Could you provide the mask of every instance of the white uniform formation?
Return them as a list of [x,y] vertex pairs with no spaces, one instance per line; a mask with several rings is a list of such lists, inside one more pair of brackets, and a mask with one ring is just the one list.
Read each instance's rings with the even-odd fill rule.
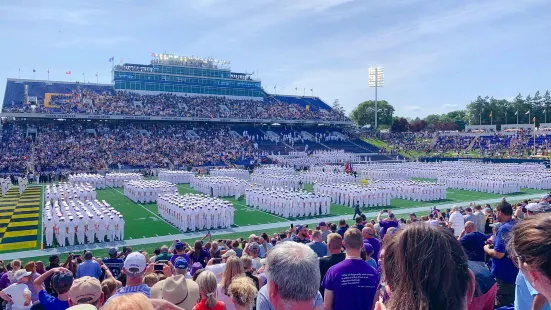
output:
[[218,197],[227,197],[234,196],[236,200],[245,193],[245,189],[250,187],[250,185],[247,181],[230,177],[196,177],[191,180],[191,187],[196,190],[209,196]]
[[238,179],[249,180],[249,172],[248,170],[240,169],[213,169],[208,172],[212,176],[224,176],[233,177]]
[[285,187],[296,190],[300,188],[300,180],[301,180],[298,176],[294,175],[281,175],[277,174],[273,175],[269,174],[252,174],[251,177],[251,183],[262,185],[264,187]]
[[0,178],[0,185],[2,192],[2,196],[5,196],[11,187],[12,185],[11,180],[8,178]]
[[159,181],[165,181],[176,184],[185,184],[190,183],[191,179],[195,176],[195,173],[187,171],[162,170],[158,173],[158,177]]
[[145,203],[156,202],[159,196],[163,194],[174,194],[178,192],[177,186],[169,182],[164,181],[148,180],[134,180],[124,183],[124,194],[128,197],[133,201],[139,203]]
[[110,187],[123,187],[124,185],[125,181],[136,180],[140,180],[144,179],[142,175],[138,173],[107,173],[105,176],[106,185]]
[[345,166],[343,165],[323,165],[321,166],[313,166],[309,168],[310,172],[326,172],[339,173],[337,172],[344,173],[345,171]]
[[80,182],[88,183],[95,187],[97,189],[104,189],[106,188],[106,184],[105,177],[101,175],[97,174],[79,173],[77,174],[73,174],[69,175],[68,179],[70,183],[82,183]]
[[45,204],[43,215],[43,223],[46,242],[46,246],[53,247],[54,237],[59,246],[65,247],[67,243],[71,246],[75,245],[75,237],[77,244],[81,245],[87,243],[123,240],[125,222],[122,215],[114,209],[105,201],[100,202],[96,200],[84,202],[76,199],[68,200],[61,199],[59,200],[53,200],[53,205],[49,200]]
[[270,165],[268,166],[263,166],[255,169],[254,172],[256,174],[268,174],[272,175],[276,174],[283,175],[295,175],[296,173],[295,169],[293,168],[287,167],[283,167]]
[[300,153],[295,156],[289,156],[275,155],[269,156],[273,159],[278,161],[278,163],[289,166],[292,166],[298,169],[309,168],[313,166],[319,165],[330,164],[343,164],[347,162],[357,162],[361,160],[361,156],[351,153],[347,153],[342,150],[322,151],[324,150],[315,150],[311,156],[308,156],[304,153]]
[[445,183],[448,188],[460,189],[463,190],[476,191],[499,194],[507,194],[520,192],[521,182],[510,177],[499,175],[481,175],[475,176],[471,175],[465,176],[453,174],[454,175],[443,175],[438,178],[438,182]]
[[44,196],[45,200],[50,202],[58,200],[70,200],[77,199],[83,202],[87,200],[92,200],[96,199],[97,194],[94,187],[88,183],[74,183],[72,184],[63,182],[56,185],[48,185],[45,187]]
[[305,172],[300,174],[300,178],[302,179],[304,183],[315,183],[319,182],[328,183],[352,183],[361,182],[361,178],[357,177],[353,175],[343,173],[321,172]]
[[18,177],[19,194],[22,195],[23,191],[24,193],[28,185],[28,181],[26,177]]
[[247,189],[245,195],[246,204],[257,209],[277,215],[286,218],[292,218],[318,215],[322,214],[325,215],[330,213],[330,197],[301,191],[295,191],[288,189],[283,189],[255,188],[253,189]]
[[159,197],[157,202],[158,206],[159,214],[166,220],[183,232],[207,229],[227,228],[233,225],[235,210],[232,204],[222,199],[214,198],[199,194],[188,194],[184,195],[174,194],[164,194]]

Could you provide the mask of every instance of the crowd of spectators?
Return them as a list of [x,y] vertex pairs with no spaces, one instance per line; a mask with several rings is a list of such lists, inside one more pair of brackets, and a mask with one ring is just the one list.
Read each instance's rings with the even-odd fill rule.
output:
[[[52,96],[48,107],[39,102],[34,108],[34,113],[50,113],[104,115],[158,116],[175,117],[220,118],[255,119],[298,120],[345,121],[349,119],[340,112],[332,109],[324,112],[302,105],[291,103],[285,103],[272,96],[267,96],[264,100],[232,99],[220,96],[180,96],[169,93],[163,93],[156,95],[148,95],[121,91],[113,94],[104,92],[100,93],[84,88],[80,88],[69,94]],[[2,112],[22,113],[33,112],[31,104],[13,103],[4,107]]]
[[445,309],[548,309],[551,295],[551,219],[550,194],[540,200],[523,202],[513,205],[504,200],[493,207],[473,204],[465,209],[458,207],[444,211],[433,209],[428,216],[417,217],[413,212],[407,219],[399,219],[389,210],[381,211],[377,219],[367,220],[363,214],[356,217],[354,225],[349,226],[344,219],[336,223],[320,222],[314,229],[304,225],[292,226],[287,230],[271,236],[265,233],[235,240],[213,240],[210,232],[192,245],[176,240],[149,253],[126,247],[109,249],[105,258],[101,259],[87,251],[82,255],[69,254],[63,265],[57,255],[51,255],[48,267],[42,262],[29,262],[24,265],[18,259],[0,267],[0,296],[11,309],[65,309],[77,305],[82,309],[277,309],[388,309],[392,310]]

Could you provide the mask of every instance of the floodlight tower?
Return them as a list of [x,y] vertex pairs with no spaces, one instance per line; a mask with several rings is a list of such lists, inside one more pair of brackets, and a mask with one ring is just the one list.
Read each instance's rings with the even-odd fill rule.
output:
[[368,77],[369,87],[374,87],[375,89],[375,120],[374,127],[376,131],[378,124],[377,116],[378,118],[378,108],[377,91],[378,87],[383,87],[384,85],[384,68],[380,67],[371,67],[368,71]]

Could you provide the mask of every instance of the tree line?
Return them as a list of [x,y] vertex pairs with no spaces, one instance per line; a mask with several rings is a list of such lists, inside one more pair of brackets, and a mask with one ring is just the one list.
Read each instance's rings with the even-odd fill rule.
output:
[[[453,111],[443,114],[432,114],[422,118],[413,118],[394,116],[394,107],[384,100],[378,102],[378,122],[380,130],[387,128],[394,132],[412,131],[417,132],[427,130],[464,130],[466,125],[484,125],[521,124],[532,123],[535,116],[536,124],[547,122],[551,122],[551,117],[549,109],[551,105],[551,95],[548,90],[542,95],[538,90],[533,96],[529,94],[525,98],[520,93],[514,98],[510,100],[504,99],[497,99],[487,96],[479,96],[467,105],[466,109]],[[375,102],[371,100],[360,103],[348,116],[360,127],[369,126],[373,129],[374,121]]]

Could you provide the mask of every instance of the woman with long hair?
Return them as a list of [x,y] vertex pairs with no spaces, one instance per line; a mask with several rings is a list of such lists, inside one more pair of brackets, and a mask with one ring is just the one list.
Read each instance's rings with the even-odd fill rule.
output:
[[220,283],[218,285],[218,298],[226,304],[227,309],[231,310],[236,308],[231,300],[229,291],[229,287],[233,279],[236,277],[245,275],[243,264],[240,258],[232,256],[228,258],[226,262],[226,266],[222,275]]
[[217,301],[217,281],[216,277],[214,273],[208,270],[203,270],[205,271],[201,272],[196,281],[198,285],[200,294],[200,301],[194,306],[192,310],[226,310],[226,305],[221,301]]
[[385,305],[378,303],[376,309],[403,310],[466,310],[473,295],[475,287],[475,279],[467,264],[467,257],[461,245],[451,232],[442,228],[422,223],[413,223],[385,242],[384,249],[384,258],[382,262],[382,269],[384,273],[390,298]]
[[194,244],[194,249],[190,255],[191,265],[196,262],[202,263],[201,264],[203,269],[206,265],[210,257],[209,251],[205,250],[203,247],[203,243],[200,241],[196,241]]
[[508,248],[513,262],[517,264],[520,270],[527,280],[536,291],[545,296],[548,301],[551,300],[551,214],[545,213],[536,215],[530,216],[516,224],[512,230],[511,237]]

